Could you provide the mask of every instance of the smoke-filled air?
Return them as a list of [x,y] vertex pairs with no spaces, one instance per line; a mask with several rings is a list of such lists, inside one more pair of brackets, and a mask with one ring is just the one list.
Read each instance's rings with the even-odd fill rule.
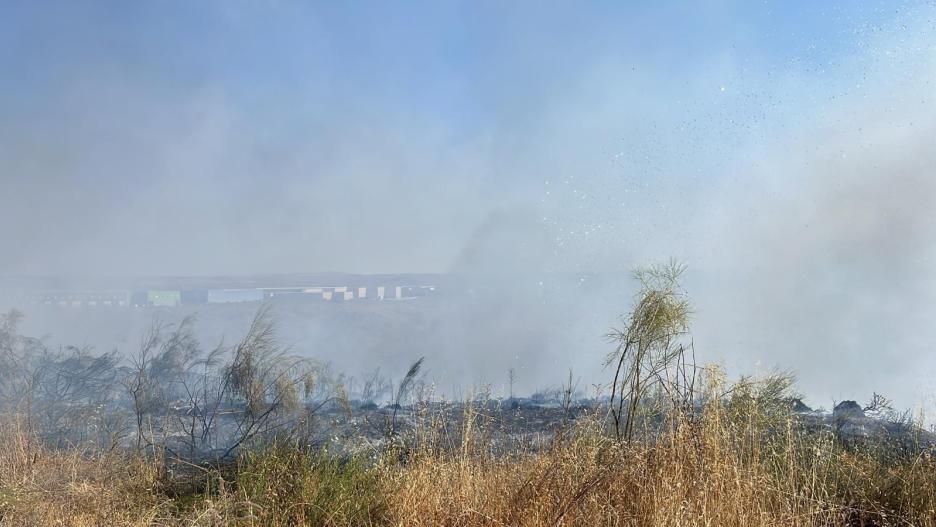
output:
[[687,525],[936,526],[936,253],[936,6],[931,2],[397,2],[9,0],[0,11],[0,526],[55,525],[380,525]]

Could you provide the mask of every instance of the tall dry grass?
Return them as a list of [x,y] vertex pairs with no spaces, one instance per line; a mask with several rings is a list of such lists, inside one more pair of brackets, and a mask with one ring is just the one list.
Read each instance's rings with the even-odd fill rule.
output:
[[112,525],[152,525],[164,512],[167,504],[160,494],[160,471],[159,464],[119,453],[80,449],[47,449],[28,433],[22,422],[12,418],[0,419],[0,525],[23,526],[66,525],[78,527]]
[[712,525],[722,526],[859,525],[936,525],[936,465],[930,455],[922,451],[887,456],[887,445],[872,444],[846,448],[831,431],[806,431],[797,426],[783,399],[767,400],[739,389],[730,399],[712,398],[696,414],[669,414],[654,430],[653,438],[629,442],[614,441],[601,414],[584,420],[544,451],[506,457],[489,455],[485,444],[465,435],[459,450],[447,452],[429,447],[413,453],[406,464],[383,468],[389,512],[395,525],[615,525],[660,526]]
[[45,450],[29,438],[22,427],[6,422],[0,429],[0,525],[401,525],[448,525],[465,526],[528,525],[729,526],[936,525],[936,463],[925,450],[896,452],[885,444],[845,445],[830,431],[802,429],[781,402],[750,387],[710,393],[696,412],[669,412],[646,427],[638,440],[618,442],[607,428],[607,416],[600,410],[559,431],[546,449],[500,452],[492,443],[486,405],[467,405],[457,438],[452,439],[442,415],[424,414],[416,430],[382,451],[349,457],[310,451],[282,442],[243,455],[235,465],[202,474],[202,485],[178,487],[157,461],[113,453]]

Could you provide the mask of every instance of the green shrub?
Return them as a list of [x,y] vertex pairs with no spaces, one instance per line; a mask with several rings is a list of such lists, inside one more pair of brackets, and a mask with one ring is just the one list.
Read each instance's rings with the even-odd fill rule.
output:
[[251,516],[256,517],[261,525],[372,525],[380,522],[384,515],[385,506],[379,485],[378,472],[363,456],[340,457],[325,451],[309,451],[287,443],[280,442],[260,451],[246,454],[239,460],[235,483],[238,496],[246,502]]

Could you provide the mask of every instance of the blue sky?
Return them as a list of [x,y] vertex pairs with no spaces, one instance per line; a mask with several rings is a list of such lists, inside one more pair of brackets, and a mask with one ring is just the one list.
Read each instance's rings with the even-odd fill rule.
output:
[[703,2],[692,5],[628,3],[456,2],[367,3],[241,2],[6,2],[2,24],[4,109],[38,113],[72,84],[92,75],[112,75],[114,82],[143,83],[151,90],[147,95],[169,104],[200,90],[219,90],[238,110],[270,120],[284,135],[333,117],[335,111],[358,119],[388,111],[428,123],[442,122],[455,140],[506,120],[533,119],[558,92],[574,89],[577,78],[600,62],[619,68],[651,67],[675,86],[693,82],[700,66],[717,57],[753,74],[783,74],[790,69],[817,76],[861,49],[868,35],[900,13],[890,1],[867,6],[850,2]]

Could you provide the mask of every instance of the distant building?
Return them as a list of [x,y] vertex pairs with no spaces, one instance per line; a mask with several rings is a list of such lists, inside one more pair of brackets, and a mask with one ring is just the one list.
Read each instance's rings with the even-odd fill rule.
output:
[[184,282],[196,288],[180,290],[148,290],[142,289],[130,291],[122,290],[64,290],[55,289],[24,291],[17,294],[26,301],[34,305],[48,305],[78,307],[104,306],[167,307],[224,303],[257,302],[277,298],[306,302],[319,301],[337,301],[401,299],[414,299],[429,295],[436,291],[435,285],[375,285],[376,280],[370,281],[361,279],[345,285],[318,286],[306,285],[275,286],[269,287],[210,289],[197,287],[197,282]]
[[403,286],[377,286],[377,294],[376,296],[378,300],[393,299],[403,299]]
[[175,290],[149,290],[147,293],[147,304],[156,307],[175,307],[181,305],[181,291]]
[[302,287],[296,288],[297,294],[297,298],[300,298],[312,300],[327,300],[324,295],[326,288],[320,287]]
[[35,305],[52,305],[73,307],[126,306],[130,300],[130,293],[126,291],[43,291],[28,295],[28,301]]
[[264,300],[264,293],[262,289],[212,289],[208,291],[208,303],[227,303],[250,302],[259,302]]
[[346,301],[354,299],[354,293],[350,291],[349,292],[347,287],[327,288],[322,294],[322,299],[329,301]]
[[402,289],[401,298],[415,298],[427,296],[435,291],[435,286],[403,286]]
[[287,298],[293,298],[302,296],[307,294],[304,287],[280,287],[278,288],[267,288],[263,289],[263,295],[264,299]]
[[133,291],[130,296],[130,305],[134,307],[144,307],[149,305],[148,296],[148,291]]
[[184,305],[200,305],[208,302],[208,289],[194,289],[192,290],[185,290],[181,291],[181,303]]

